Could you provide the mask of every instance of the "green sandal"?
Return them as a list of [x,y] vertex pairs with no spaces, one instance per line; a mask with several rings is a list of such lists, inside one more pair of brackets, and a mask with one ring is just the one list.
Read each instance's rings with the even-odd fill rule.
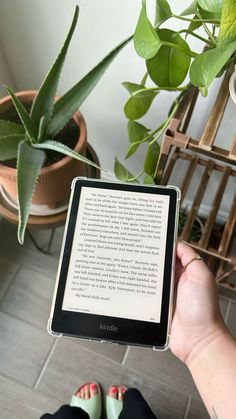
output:
[[[98,394],[94,396],[87,400],[81,398],[75,395],[72,396],[70,405],[78,407],[87,412],[90,418],[91,419],[99,419],[101,418],[102,408],[102,403],[101,390],[99,385],[95,382],[94,382],[97,386],[98,390]],[[84,384],[78,389],[76,393],[82,389],[85,385],[90,385],[91,383],[90,382]]]
[[107,392],[106,399],[106,411],[107,419],[118,419],[123,407],[123,401],[118,400],[108,395],[109,389],[112,387],[121,387],[127,390],[127,388],[123,385],[116,385],[114,386],[110,386]]

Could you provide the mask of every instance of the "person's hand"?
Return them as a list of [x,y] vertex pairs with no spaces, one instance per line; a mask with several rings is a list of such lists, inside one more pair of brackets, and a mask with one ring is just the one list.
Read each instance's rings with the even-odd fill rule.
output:
[[175,273],[176,301],[171,329],[170,344],[170,349],[179,359],[187,364],[192,361],[196,353],[203,350],[210,343],[221,333],[226,333],[226,329],[220,311],[218,301],[216,284],[211,272],[202,260],[193,260],[187,267],[187,265],[197,254],[193,249],[183,243],[179,242],[177,246],[176,275]]

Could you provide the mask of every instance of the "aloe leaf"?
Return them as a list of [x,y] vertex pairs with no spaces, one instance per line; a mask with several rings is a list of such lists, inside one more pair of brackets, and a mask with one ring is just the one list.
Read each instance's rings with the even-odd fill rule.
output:
[[130,181],[128,180],[134,178],[134,175],[119,161],[117,157],[115,158],[114,171],[114,172],[117,178],[121,181]]
[[183,82],[187,74],[191,60],[190,56],[184,53],[190,51],[188,44],[183,40],[179,34],[171,30],[167,29],[159,29],[158,32],[160,39],[164,40],[173,45],[181,46],[181,49],[178,49],[171,46],[167,46],[163,45],[154,57],[146,61],[147,68],[149,75],[155,84],[159,86],[177,87]]
[[113,50],[97,65],[81,80],[64,95],[55,103],[52,118],[49,124],[48,131],[47,133],[49,137],[54,137],[65,125],[72,116],[73,114],[80,106],[88,96],[100,79],[113,60],[118,54],[121,50],[132,38],[131,36],[120,44]]
[[145,59],[148,59],[154,56],[157,52],[161,45],[161,43],[156,31],[147,17],[146,12],[144,5],[142,5],[141,11],[135,31],[134,36],[134,46],[136,51],[138,55]]
[[218,44],[219,47],[235,41],[236,39],[236,4],[235,0],[224,0],[223,5],[221,20],[219,33]]
[[67,146],[59,142],[51,140],[46,140],[42,143],[38,144],[34,144],[33,147],[39,149],[43,149],[47,150],[47,149],[55,151],[65,155],[71,157],[88,164],[98,169],[102,169],[100,167],[90,160],[75,151],[71,149]]
[[22,123],[29,138],[31,143],[35,142],[37,136],[37,132],[36,128],[29,115],[22,104],[18,98],[9,87],[5,86],[4,86],[8,92],[12,99],[12,101],[20,118]]
[[19,134],[23,134],[24,136],[25,131],[23,126],[10,121],[2,120],[0,120],[0,136],[5,135]]
[[149,145],[147,149],[147,151],[144,164],[144,169],[147,174],[151,176],[153,176],[154,175],[158,159],[160,152],[160,147],[158,143],[157,142],[153,142],[155,143]]
[[168,19],[172,16],[172,12],[168,2],[167,0],[156,0],[156,6],[155,23],[155,27],[158,26]]
[[47,127],[47,123],[46,118],[45,116],[42,116],[39,123],[38,138],[38,142],[39,142],[43,141],[46,131]]
[[124,107],[124,112],[127,118],[131,120],[135,120],[140,118],[146,114],[158,92],[147,90],[149,89],[142,89],[142,91],[138,92],[130,97],[126,103]]
[[236,41],[229,44],[224,45],[221,47],[212,49],[204,52],[198,55],[194,60],[191,65],[190,70],[190,77],[191,83],[199,87],[203,87],[207,90],[214,79],[227,62],[236,49]]
[[198,5],[203,9],[209,12],[214,13],[221,13],[224,1],[222,0],[198,0]]
[[3,161],[9,159],[16,158],[18,153],[18,148],[19,144],[24,138],[25,137],[20,134],[10,134],[6,135],[0,136],[0,161]]
[[68,48],[76,26],[78,20],[79,12],[79,6],[76,6],[74,15],[72,23],[69,31],[63,46],[55,61],[52,66],[42,84],[32,106],[31,113],[32,120],[34,121],[35,125],[39,126],[38,125],[43,115],[45,118],[45,124],[48,124],[53,110],[54,101],[61,72],[64,63]]
[[39,173],[45,159],[45,152],[42,150],[38,150],[34,148],[25,140],[20,143],[18,151],[17,168],[17,184],[18,198],[19,212],[18,235],[18,239],[21,244],[23,244],[25,231],[29,215],[29,211],[30,205],[35,187]]

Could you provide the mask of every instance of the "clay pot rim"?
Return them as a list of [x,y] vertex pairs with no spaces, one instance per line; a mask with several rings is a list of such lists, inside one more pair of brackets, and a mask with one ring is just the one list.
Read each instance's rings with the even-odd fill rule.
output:
[[[81,112],[77,110],[72,117],[79,127],[80,132],[75,148],[72,150],[77,151],[83,148],[83,144],[86,139],[87,133],[85,121]],[[45,175],[52,170],[55,170],[69,163],[73,158],[68,156],[65,156],[60,160],[56,162],[45,167],[41,168],[39,176]],[[27,90],[25,91],[20,91],[15,93],[17,97],[28,97],[32,96],[33,98],[37,94],[37,90]],[[4,165],[4,162],[0,162],[0,165],[4,166],[4,169],[7,173],[7,171],[17,174],[17,169],[10,167]],[[0,110],[2,104],[6,103],[11,100],[11,96],[6,96],[0,99]],[[60,96],[56,96],[55,99],[58,100]]]

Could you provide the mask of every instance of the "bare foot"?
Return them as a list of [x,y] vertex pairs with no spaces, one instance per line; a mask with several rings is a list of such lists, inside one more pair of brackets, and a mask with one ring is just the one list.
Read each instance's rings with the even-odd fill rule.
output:
[[80,387],[74,395],[82,399],[87,400],[94,396],[96,396],[99,392],[98,387],[96,383],[87,383]]
[[121,385],[113,385],[108,388],[108,395],[111,397],[116,399],[120,401],[123,401],[123,396],[127,388]]

